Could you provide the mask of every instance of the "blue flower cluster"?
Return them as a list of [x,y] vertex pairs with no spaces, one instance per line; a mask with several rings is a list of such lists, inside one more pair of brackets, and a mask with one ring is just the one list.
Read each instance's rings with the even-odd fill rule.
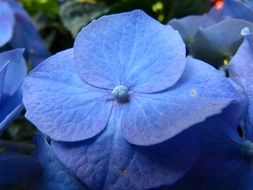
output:
[[[73,47],[53,55],[42,62],[26,76],[26,65],[23,56],[24,49],[17,49],[0,53],[0,133],[18,116],[24,105],[26,109],[26,118],[35,125],[40,133],[34,138],[35,150],[33,155],[24,155],[13,145],[0,140],[0,145],[6,149],[0,152],[0,189],[13,189],[19,184],[25,184],[26,189],[31,190],[138,190],[154,189],[185,190],[191,189],[198,190],[253,190],[253,40],[252,25],[253,11],[249,3],[244,3],[231,0],[226,0],[223,8],[219,10],[214,8],[208,14],[171,20],[167,25],[163,25],[140,10],[104,16],[92,22],[82,29],[76,38]],[[35,50],[35,65],[47,56],[47,51],[42,50],[41,40],[35,30],[30,28],[32,24],[21,6],[14,1],[0,1],[0,45],[13,44],[28,49],[28,55],[32,56],[30,49]],[[26,37],[34,34],[39,45],[34,46]],[[221,65],[226,67],[227,77],[218,69]],[[20,19],[19,13],[29,20]],[[24,39],[17,35],[25,35]]]

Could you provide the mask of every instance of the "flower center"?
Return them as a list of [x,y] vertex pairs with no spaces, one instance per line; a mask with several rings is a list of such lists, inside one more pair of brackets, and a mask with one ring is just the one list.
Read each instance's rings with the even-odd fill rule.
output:
[[129,97],[128,93],[128,89],[124,86],[122,85],[118,85],[120,86],[117,86],[113,89],[112,94],[115,99],[116,100],[121,103],[127,102]]

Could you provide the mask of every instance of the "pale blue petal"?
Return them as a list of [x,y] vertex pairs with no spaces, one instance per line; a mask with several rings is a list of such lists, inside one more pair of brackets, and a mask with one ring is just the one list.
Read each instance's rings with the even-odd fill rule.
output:
[[33,182],[33,184],[29,185],[29,190],[83,190],[85,189],[75,177],[70,174],[70,173],[64,166],[56,157],[52,149],[46,140],[42,135],[38,135],[35,140],[36,140],[36,154],[35,156],[37,159],[41,164],[43,169],[43,172],[39,180]]
[[179,34],[169,26],[163,25],[150,17],[140,10],[113,15],[106,16],[94,21],[83,29],[78,35],[74,45],[74,54],[75,64],[82,78],[87,82],[95,86],[111,89],[120,84],[130,88],[137,92],[154,92],[163,90],[173,85],[181,76],[185,66],[185,46]]
[[163,93],[151,94],[133,94],[130,105],[125,108],[124,116],[121,123],[124,136],[131,143],[139,145],[147,145],[159,143],[171,138],[186,129],[204,120],[208,117],[219,113],[227,106],[234,101],[239,101],[239,96],[236,91],[230,83],[228,79],[221,75],[221,73],[209,65],[203,62],[189,58],[187,63],[186,69],[181,79],[174,86]]
[[92,87],[83,82],[73,69],[72,49],[64,51],[53,56],[48,59],[36,68],[26,79],[24,85],[24,94],[23,101],[27,111],[25,116],[38,127],[37,128],[50,137],[55,140],[68,141],[74,141],[83,140],[95,136],[105,128],[109,118],[112,104],[107,100],[111,98],[111,93],[104,90]]
[[135,146],[128,143],[121,135],[119,119],[121,117],[115,109],[113,115],[105,131],[100,135],[95,138],[76,143],[64,143],[52,141],[52,146],[60,160],[91,190],[103,189],[118,190],[127,190],[148,189],[158,187],[165,184],[172,184],[186,173],[192,165],[196,158],[198,151],[198,147],[196,143],[196,134],[195,130],[185,132],[169,141],[153,146]]
[[12,38],[14,25],[15,22],[14,15],[11,9],[7,3],[0,1],[0,29],[1,27],[0,34],[0,47],[6,44]]

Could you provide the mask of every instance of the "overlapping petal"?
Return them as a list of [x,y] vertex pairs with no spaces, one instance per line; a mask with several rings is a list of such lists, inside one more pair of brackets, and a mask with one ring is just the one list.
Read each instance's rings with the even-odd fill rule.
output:
[[52,142],[52,146],[60,160],[90,189],[119,189],[124,190],[149,189],[161,186],[161,185],[174,183],[177,180],[189,170],[197,156],[198,151],[198,147],[196,143],[196,132],[192,129],[183,133],[169,141],[156,145],[148,147],[131,145],[124,139],[120,130],[120,119],[122,115],[122,111],[119,109],[114,109],[113,114],[116,117],[112,117],[107,127],[103,133],[95,138],[80,142],[70,143]]
[[83,190],[85,189],[75,177],[71,175],[67,169],[64,166],[56,157],[52,149],[43,135],[38,135],[36,138],[36,154],[35,156],[40,163],[43,169],[43,172],[38,181],[33,181],[33,183],[29,185],[29,190],[79,190]]
[[143,12],[138,10],[131,12],[118,14],[103,17],[91,23],[82,30],[77,37],[74,47],[74,63],[78,70],[82,79],[91,84],[103,88],[112,89],[118,85],[124,85],[131,88],[137,92],[145,92],[149,93],[163,90],[173,85],[179,79],[183,72],[185,65],[185,47],[183,41],[178,33],[169,26],[163,25],[148,16]]
[[13,29],[15,21],[13,12],[12,11],[8,4],[2,1],[0,1],[0,29],[1,27],[0,34],[0,47],[6,44],[11,38],[13,34]]
[[188,58],[186,69],[181,79],[174,86],[164,93],[150,94],[134,94],[131,100],[131,104],[126,108],[124,116],[122,119],[122,126],[123,134],[130,143],[141,145],[147,145],[159,143],[172,137],[178,134],[184,130],[208,117],[219,113],[227,106],[235,100],[239,101],[237,93],[228,80],[220,74],[220,72],[203,62],[190,58]]
[[112,102],[108,101],[111,97],[111,91],[95,88],[83,82],[73,69],[73,62],[72,49],[57,54],[49,58],[34,70],[25,81],[24,88],[24,103],[27,110],[26,117],[36,125],[40,130],[53,139],[64,141],[77,141],[86,139],[95,136],[104,129],[110,117]]

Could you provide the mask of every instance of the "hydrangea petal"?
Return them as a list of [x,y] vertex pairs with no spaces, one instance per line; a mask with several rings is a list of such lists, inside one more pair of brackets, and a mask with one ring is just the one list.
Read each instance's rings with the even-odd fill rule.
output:
[[253,22],[253,10],[249,7],[247,6],[243,3],[238,1],[232,0],[225,0],[224,5],[222,9],[224,15],[227,16],[238,18],[246,20]]
[[41,172],[41,166],[39,162],[35,159],[29,156],[13,155],[9,155],[3,154],[3,156],[1,152],[0,157],[1,157],[0,162],[0,168],[1,174],[5,174],[4,175],[0,175],[0,184],[6,184],[10,183],[11,184],[24,183],[31,182],[35,180],[40,176]]
[[[253,23],[243,20],[231,18],[232,19],[227,19],[211,26],[204,28],[199,29],[197,33],[194,41],[191,46],[191,53],[194,57],[208,62],[217,67],[223,65],[225,59],[229,59],[235,53],[239,47],[243,39],[242,34],[241,36],[241,31],[244,27],[248,27],[253,32]],[[229,33],[229,35],[226,34]]]
[[108,99],[111,95],[111,91],[108,92],[102,89],[95,88],[83,82],[73,69],[73,62],[72,49],[57,54],[49,58],[35,69],[26,79],[24,85],[24,96],[23,100],[27,111],[26,116],[33,123],[44,133],[55,140],[68,141],[74,141],[83,140],[95,136],[104,129],[108,121],[110,115],[112,104]]
[[[229,65],[229,69],[231,76],[232,79],[236,82],[243,87],[244,91],[249,98],[248,118],[248,125],[251,126],[253,125],[253,78],[252,74],[253,70],[253,55],[252,57],[253,49],[253,34],[251,34],[246,36],[242,44],[235,55],[231,60]],[[253,130],[252,132],[252,138],[253,136]]]
[[[23,59],[23,54],[24,50],[22,49],[14,49],[16,50],[12,50],[4,52],[0,54],[0,67],[5,67],[5,71],[4,73],[0,72],[0,75],[4,75],[3,81],[1,81],[2,85],[4,85],[0,88],[2,89],[1,94],[12,96],[20,87],[27,73],[27,70],[24,58]],[[15,74],[15,77],[12,76]]]
[[172,19],[169,23],[173,28],[179,31],[184,40],[187,44],[192,42],[193,40],[194,42],[194,37],[200,27],[203,28],[207,27],[216,23],[216,21],[209,17],[209,15],[205,14],[207,15],[203,15],[199,16],[200,15],[187,16],[183,18],[179,19]]
[[178,33],[169,26],[163,25],[153,19],[140,10],[136,10],[131,12],[105,16],[91,23],[82,30],[77,37],[74,46],[74,53],[75,65],[82,78],[87,82],[95,86],[111,89],[118,85],[123,85],[127,87],[132,87],[133,90],[139,92],[154,92],[163,90],[173,85],[180,77],[183,72],[185,65],[185,47],[183,41]]
[[64,166],[56,157],[52,149],[46,140],[42,135],[38,135],[36,138],[36,153],[35,157],[39,160],[42,166],[43,170],[43,172],[39,180],[35,181],[33,184],[29,185],[29,190],[79,190],[83,190],[85,189],[75,177],[71,175],[67,169]]
[[6,44],[11,38],[13,34],[14,23],[15,23],[14,15],[11,9],[7,3],[1,1],[0,4],[0,29],[1,27],[0,34],[0,47]]
[[183,133],[171,140],[154,146],[135,146],[128,143],[122,136],[120,129],[119,117],[117,110],[112,114],[116,117],[111,118],[107,127],[103,133],[95,138],[80,142],[74,143],[70,143],[52,142],[52,146],[61,162],[68,168],[90,189],[119,189],[123,190],[136,189],[148,189],[161,186],[160,185],[173,183],[185,174],[192,165],[196,158],[198,151],[198,147],[196,143],[196,133],[194,129]]
[[131,143],[139,145],[148,145],[162,142],[176,135],[187,128],[204,120],[208,117],[219,113],[233,101],[238,100],[239,96],[236,91],[227,79],[218,71],[211,66],[201,61],[189,58],[186,65],[186,69],[181,79],[170,89],[164,93],[150,94],[134,94],[131,100],[131,105],[126,108],[124,116],[122,119],[122,127],[123,133],[127,140]]

